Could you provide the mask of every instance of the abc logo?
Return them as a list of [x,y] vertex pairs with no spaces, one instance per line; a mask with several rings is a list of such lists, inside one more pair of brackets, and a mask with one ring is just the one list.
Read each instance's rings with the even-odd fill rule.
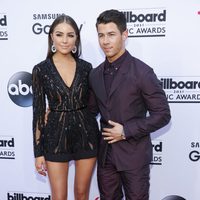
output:
[[30,73],[26,72],[20,72],[16,73],[10,78],[7,88],[10,99],[17,105],[23,107],[27,107],[32,105],[32,76]]
[[161,200],[187,200],[185,198],[175,195],[171,195],[169,196],[168,196]]

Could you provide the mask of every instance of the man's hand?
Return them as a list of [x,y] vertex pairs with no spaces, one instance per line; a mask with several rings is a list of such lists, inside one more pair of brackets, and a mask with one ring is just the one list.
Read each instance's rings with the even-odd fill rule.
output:
[[112,143],[116,142],[127,139],[125,137],[124,130],[122,125],[116,122],[114,122],[110,120],[107,122],[114,127],[110,128],[104,128],[102,134],[104,137],[105,135],[104,140],[107,140],[109,144]]

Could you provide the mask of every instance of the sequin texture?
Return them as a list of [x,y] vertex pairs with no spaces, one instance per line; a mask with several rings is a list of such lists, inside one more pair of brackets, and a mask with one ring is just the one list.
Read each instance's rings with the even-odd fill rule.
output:
[[[97,153],[97,143],[99,131],[97,122],[94,116],[90,112],[88,108],[89,89],[88,77],[89,73],[92,68],[91,64],[81,59],[76,59],[76,70],[74,79],[71,86],[69,88],[62,79],[51,59],[47,59],[34,66],[32,73],[33,89],[33,133],[34,153],[35,157],[41,156],[45,156],[46,160],[61,162],[86,158],[95,157]],[[45,124],[45,115],[47,105],[50,110],[48,116]]]

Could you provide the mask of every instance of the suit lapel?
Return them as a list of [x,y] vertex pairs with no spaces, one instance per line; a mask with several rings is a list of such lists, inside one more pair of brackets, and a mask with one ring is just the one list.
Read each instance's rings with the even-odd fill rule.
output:
[[98,69],[100,70],[98,74],[97,72],[97,76],[93,77],[96,78],[92,81],[94,81],[94,84],[95,92],[98,97],[102,102],[106,102],[107,98],[107,95],[105,87],[104,76],[104,69],[105,68],[101,67]]
[[93,81],[95,86],[95,92],[99,99],[103,102],[107,102],[108,98],[110,98],[113,93],[119,86],[124,80],[126,76],[124,76],[128,73],[130,65],[130,61],[132,58],[130,54],[128,53],[127,57],[121,65],[122,65],[119,69],[119,70],[116,75],[112,83],[110,91],[108,96],[105,88],[104,75],[104,66],[103,66],[105,62],[99,67],[99,71],[96,76],[95,76]]

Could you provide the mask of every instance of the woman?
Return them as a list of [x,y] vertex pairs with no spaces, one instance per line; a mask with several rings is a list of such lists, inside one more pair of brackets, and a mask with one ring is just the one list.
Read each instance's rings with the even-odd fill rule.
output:
[[[89,190],[92,174],[96,161],[97,150],[98,126],[96,119],[91,113],[88,105],[90,94],[88,79],[89,72],[92,68],[91,64],[79,58],[81,51],[80,33],[76,23],[72,18],[66,15],[60,15],[52,24],[48,36],[48,50],[47,59],[34,66],[32,74],[33,78],[33,131],[34,145],[35,165],[38,173],[45,176],[47,171],[50,183],[52,196],[52,200],[67,200],[67,186],[69,161],[75,160],[74,196],[76,200],[88,200],[89,196]],[[45,116],[47,106],[49,108],[47,120]]]

